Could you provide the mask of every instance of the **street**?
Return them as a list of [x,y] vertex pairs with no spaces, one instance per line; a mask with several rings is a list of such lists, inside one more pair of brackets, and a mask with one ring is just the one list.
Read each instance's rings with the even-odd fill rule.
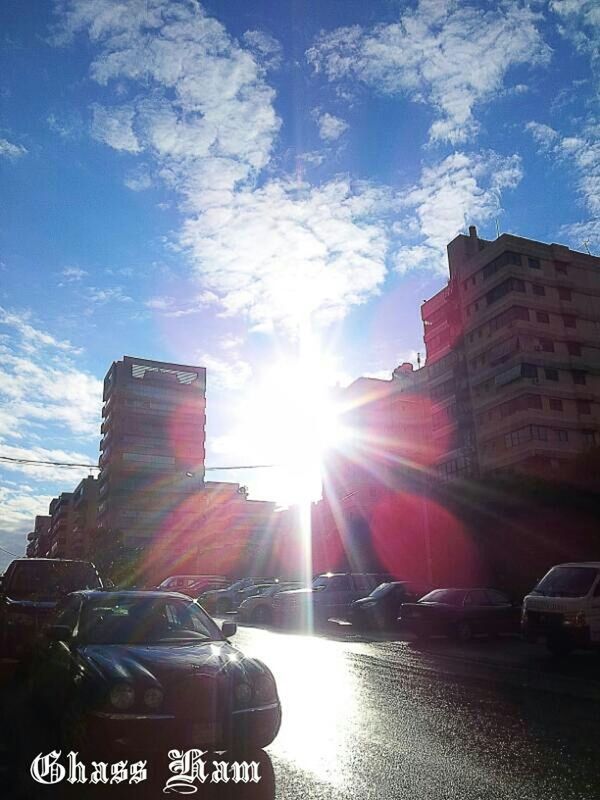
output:
[[[275,673],[284,711],[281,732],[269,750],[275,768],[276,798],[413,798],[421,800],[455,797],[464,800],[486,798],[566,800],[570,798],[597,798],[600,793],[600,768],[597,757],[600,728],[597,702],[576,696],[575,683],[585,692],[587,678],[598,666],[597,654],[585,654],[558,668],[538,646],[540,664],[546,664],[546,675],[535,664],[533,674],[545,688],[519,688],[525,680],[519,668],[509,664],[493,671],[476,660],[492,643],[475,641],[468,649],[477,656],[474,661],[439,654],[454,648],[441,642],[425,654],[404,642],[375,642],[345,641],[240,627],[234,641],[246,653],[261,657]],[[506,641],[498,649],[520,648],[520,641]]]
[[[356,635],[351,628],[334,627],[325,635],[310,635],[240,626],[232,642],[248,655],[259,657],[269,665],[276,677],[283,709],[281,732],[260,762],[265,781],[258,787],[199,785],[198,796],[216,798],[255,798],[259,800],[307,798],[329,800],[378,798],[492,800],[595,800],[600,794],[600,767],[598,760],[600,682],[597,653],[582,653],[560,662],[549,657],[542,646],[530,646],[510,637],[494,641],[482,639],[463,646],[437,639],[421,647],[391,638]],[[66,796],[88,797],[133,797],[140,789],[134,786],[87,786],[66,786]],[[161,797],[168,772],[165,764],[152,763],[144,792],[147,797]],[[10,742],[15,730],[3,725],[3,772],[10,772]],[[53,787],[36,787],[30,780],[25,797],[46,797]],[[38,721],[27,722],[34,741]]]

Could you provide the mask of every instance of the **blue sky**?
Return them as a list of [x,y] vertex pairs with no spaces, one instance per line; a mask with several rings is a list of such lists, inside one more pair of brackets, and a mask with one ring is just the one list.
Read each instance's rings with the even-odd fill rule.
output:
[[[291,391],[303,405],[315,381],[344,384],[362,374],[389,376],[394,366],[423,349],[419,305],[446,281],[445,244],[470,223],[491,239],[497,229],[600,253],[600,7],[595,0],[355,2],[347,0],[180,3],[170,0],[60,0],[54,3],[5,0],[0,9],[0,348],[0,452],[8,456],[95,462],[98,456],[100,381],[112,361],[126,354],[208,366],[208,463],[233,464],[277,459],[291,421],[273,409]],[[7,466],[0,470],[0,545],[19,553],[33,519],[56,493],[74,488],[81,471]],[[250,487],[251,496],[287,501],[289,473],[230,474]],[[319,374],[297,373],[298,335],[310,324]]]

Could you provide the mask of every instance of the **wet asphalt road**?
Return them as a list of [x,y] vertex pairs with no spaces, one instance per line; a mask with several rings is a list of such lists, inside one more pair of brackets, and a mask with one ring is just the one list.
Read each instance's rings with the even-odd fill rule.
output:
[[[481,669],[476,660],[492,643],[472,643],[466,662],[443,644],[429,652],[418,651],[406,642],[377,642],[343,641],[240,627],[233,642],[245,652],[263,658],[277,678],[284,714],[280,735],[268,750],[274,766],[277,798],[363,799],[400,798],[419,800],[474,800],[482,798],[514,800],[595,800],[600,797],[600,701],[577,696],[577,686],[583,687],[590,673],[600,673],[600,655],[584,654],[557,668],[541,649],[527,674],[511,665]],[[508,641],[495,647],[519,649],[520,643]]]
[[[462,648],[445,642],[432,643],[423,650],[403,641],[372,641],[343,632],[329,636],[310,636],[240,626],[232,642],[247,654],[261,657],[275,673],[283,708],[283,723],[278,737],[261,758],[262,783],[248,791],[240,786],[221,787],[199,786],[195,797],[240,800],[331,800],[352,799],[445,800],[598,800],[600,789],[600,654],[583,654],[558,664],[546,656],[542,648],[526,650],[519,641],[474,642]],[[100,795],[97,787],[74,786],[68,797],[175,798],[162,792],[168,771],[164,765],[154,770],[153,779],[140,786],[109,787]],[[55,796],[41,787],[27,798]],[[12,732],[3,728],[5,744]]]

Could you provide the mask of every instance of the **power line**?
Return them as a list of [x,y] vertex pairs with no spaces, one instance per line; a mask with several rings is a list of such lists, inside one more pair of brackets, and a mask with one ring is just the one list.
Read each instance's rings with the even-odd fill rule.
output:
[[18,558],[20,557],[16,554],[1,546],[0,545],[0,550],[14,557]]
[[[73,462],[67,462],[40,460],[4,456],[0,456],[0,462],[6,462],[24,465],[45,466],[50,466],[70,468],[82,468],[98,470],[101,468],[98,465]],[[226,471],[274,468],[281,465],[275,464],[252,464],[248,465],[228,465],[204,467],[204,471]]]

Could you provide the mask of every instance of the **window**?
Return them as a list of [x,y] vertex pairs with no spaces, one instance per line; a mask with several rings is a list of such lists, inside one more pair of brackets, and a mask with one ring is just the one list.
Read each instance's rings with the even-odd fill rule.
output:
[[493,605],[510,605],[510,601],[506,595],[499,591],[491,589],[486,590],[488,596],[490,600]]
[[498,271],[499,269],[508,264],[521,265],[521,257],[519,254],[507,251],[485,266],[482,271],[484,280],[486,280]]
[[591,414],[591,402],[584,400],[576,400],[577,413],[581,415],[587,415]]
[[523,281],[515,278],[509,278],[489,291],[486,295],[486,301],[488,306],[496,302],[510,292],[515,291],[525,293],[525,285]]
[[546,380],[559,381],[559,375],[558,370],[551,368],[545,368],[544,372],[545,376]]
[[556,273],[565,275],[568,273],[567,264],[564,262],[556,261],[554,265]]
[[562,287],[558,287],[558,294],[560,301],[572,301],[572,293],[570,289]]
[[528,260],[528,267],[534,269],[540,269],[541,267],[540,260],[537,258],[529,257]]
[[567,342],[567,347],[568,353],[572,356],[581,356],[581,344],[576,342]]
[[548,324],[549,322],[549,317],[548,313],[539,311],[536,311],[536,321],[540,323]]
[[554,352],[555,348],[554,347],[554,343],[551,339],[539,338],[539,346],[543,352]]
[[548,441],[548,429],[545,427],[533,425],[528,425],[505,435],[505,444],[506,448],[510,448],[515,447],[523,443],[531,440],[544,441]]
[[532,409],[542,409],[542,401],[540,395],[527,394],[501,404],[499,407],[501,417],[505,418],[523,410]]
[[576,317],[575,317],[571,315],[563,315],[563,323],[566,328],[576,328]]
[[561,442],[568,442],[568,430],[558,429],[556,432],[557,440]]
[[545,296],[545,290],[544,286],[540,285],[532,284],[532,286],[533,294],[536,295],[541,296]]
[[522,377],[531,378],[538,378],[538,373],[537,366],[529,364],[523,363],[521,366],[521,371],[520,373]]
[[563,412],[563,404],[561,399],[557,398],[549,398],[549,404],[550,410],[559,412]]
[[586,385],[586,373],[581,370],[572,370],[573,383],[579,385]]
[[583,438],[584,440],[584,444],[588,447],[594,447],[596,443],[596,432],[592,430],[590,431],[582,431]]

